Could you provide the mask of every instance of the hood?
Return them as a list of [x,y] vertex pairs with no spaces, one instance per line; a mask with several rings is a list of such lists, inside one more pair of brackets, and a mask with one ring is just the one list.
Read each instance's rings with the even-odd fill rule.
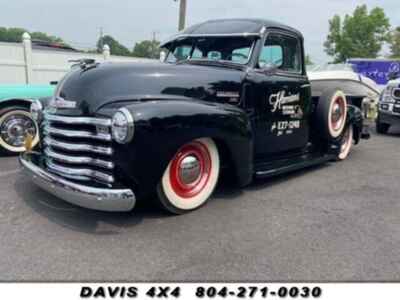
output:
[[376,82],[369,78],[359,74],[352,71],[348,71],[344,70],[342,71],[335,70],[331,71],[314,71],[308,72],[308,76],[310,81],[329,80],[338,80],[342,81],[345,80],[361,82],[362,83],[374,91],[375,93],[380,94],[380,89]]
[[226,91],[239,94],[242,80],[245,75],[244,71],[229,68],[199,65],[180,64],[176,65],[156,62],[152,63],[104,63],[90,66],[85,69],[76,68],[65,76],[63,80],[58,84],[56,95],[66,100],[76,102],[77,109],[74,113],[87,114],[92,114],[102,107],[111,103],[131,101],[141,101],[171,99],[180,99],[189,101],[193,98],[208,101],[217,101],[216,95],[221,91]]

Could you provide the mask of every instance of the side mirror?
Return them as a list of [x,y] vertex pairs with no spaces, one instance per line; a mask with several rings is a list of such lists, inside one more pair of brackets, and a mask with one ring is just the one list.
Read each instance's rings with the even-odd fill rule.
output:
[[165,62],[166,56],[166,52],[165,51],[161,51],[160,53],[160,57],[159,58],[160,62]]
[[277,65],[269,63],[260,63],[260,67],[262,71],[263,72],[267,74],[267,75],[271,75],[276,73],[279,67]]

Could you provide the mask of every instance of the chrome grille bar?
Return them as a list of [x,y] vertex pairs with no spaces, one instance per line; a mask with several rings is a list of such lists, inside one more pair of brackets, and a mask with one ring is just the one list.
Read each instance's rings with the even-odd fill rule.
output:
[[97,171],[88,169],[76,168],[71,168],[62,166],[53,161],[54,160],[47,159],[46,162],[47,167],[51,170],[62,176],[63,176],[74,179],[81,180],[88,180],[84,178],[90,178],[102,181],[103,182],[110,183],[110,184],[114,182],[114,177],[110,175]]
[[111,141],[112,139],[111,134],[97,133],[93,133],[89,131],[79,130],[68,130],[55,128],[48,124],[44,126],[44,133],[47,134],[51,134],[68,137],[77,138],[85,138],[101,140],[106,141]]
[[[111,187],[115,180],[113,176],[114,163],[106,158],[113,154],[112,143],[112,137],[110,133],[111,119],[86,117],[79,117],[56,115],[45,112],[44,116],[43,129],[44,137],[43,141],[44,147],[43,153],[45,158],[45,163],[49,171],[63,177],[79,181],[94,181]],[[104,158],[98,156],[104,154]]]
[[106,155],[112,155],[113,151],[111,147],[104,147],[85,144],[76,143],[76,144],[58,141],[52,138],[47,136],[44,140],[44,143],[49,146],[54,147],[65,150],[77,152],[78,151],[91,152]]
[[55,115],[47,113],[45,115],[45,119],[49,121],[52,121],[67,124],[88,125],[95,125],[111,127],[111,120],[109,119],[94,118],[84,117],[71,117],[56,115]]
[[111,162],[99,159],[89,157],[79,156],[69,156],[54,152],[51,148],[47,147],[45,150],[45,154],[49,157],[62,162],[70,164],[83,164],[92,165],[108,169],[113,169],[115,165]]

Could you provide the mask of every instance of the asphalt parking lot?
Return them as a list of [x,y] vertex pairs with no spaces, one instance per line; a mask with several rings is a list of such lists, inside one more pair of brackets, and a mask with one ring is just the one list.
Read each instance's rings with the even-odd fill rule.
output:
[[196,212],[182,216],[170,216],[148,205],[142,205],[131,213],[101,213],[72,206],[41,191],[19,173],[16,157],[0,157],[0,281],[80,280],[173,281],[177,280],[190,281],[301,281],[305,280],[342,281],[379,281],[400,280],[400,128],[387,136],[373,134],[372,139],[354,148],[348,160],[343,163],[332,163],[265,181],[259,181],[244,189],[238,189],[228,184],[220,184],[217,193],[207,206]]

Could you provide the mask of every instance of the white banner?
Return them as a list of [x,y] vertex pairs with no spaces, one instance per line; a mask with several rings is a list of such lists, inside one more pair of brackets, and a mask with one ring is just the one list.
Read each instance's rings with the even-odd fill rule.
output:
[[248,283],[217,283],[213,284],[191,283],[120,283],[103,283],[99,284],[83,283],[0,283],[0,299],[5,300],[23,299],[58,300],[89,299],[182,299],[186,300],[193,299],[312,299],[335,300],[351,299],[374,300],[400,300],[400,284],[383,283],[379,284],[367,283],[338,284],[330,283],[258,283],[254,284]]

